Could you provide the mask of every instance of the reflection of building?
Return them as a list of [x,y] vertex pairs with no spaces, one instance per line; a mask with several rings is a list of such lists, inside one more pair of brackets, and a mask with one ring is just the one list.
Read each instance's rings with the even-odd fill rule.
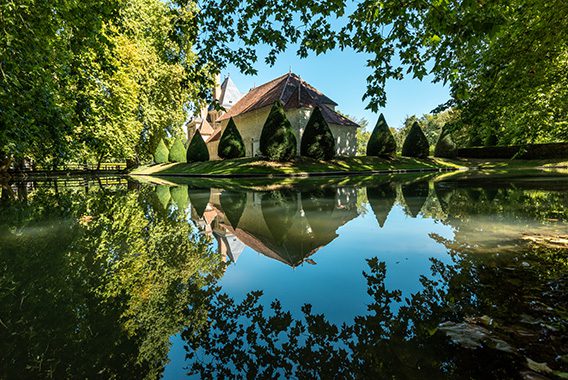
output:
[[[322,247],[328,244],[338,236],[337,229],[358,215],[356,205],[357,194],[355,189],[340,188],[318,193],[283,191],[278,191],[262,193],[256,192],[238,193],[212,189],[209,201],[201,217],[196,211],[192,212],[192,218],[203,232],[215,238],[218,244],[218,250],[225,260],[236,262],[243,250],[245,245],[266,256],[294,267],[301,264]],[[190,195],[193,189],[189,189]]]

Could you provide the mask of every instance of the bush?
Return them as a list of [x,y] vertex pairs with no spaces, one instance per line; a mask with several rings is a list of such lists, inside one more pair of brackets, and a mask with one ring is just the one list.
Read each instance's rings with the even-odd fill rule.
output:
[[371,156],[386,157],[395,156],[397,145],[394,137],[388,126],[383,114],[381,113],[367,144],[366,155]]
[[440,135],[435,147],[434,152],[434,157],[451,158],[455,158],[457,155],[457,148],[454,142],[451,137],[451,135],[446,126],[443,127]]
[[161,164],[168,163],[169,150],[163,140],[164,139],[161,139],[154,153],[154,162],[157,164]]
[[281,161],[287,161],[296,156],[297,147],[296,149],[297,142],[292,130],[291,124],[287,119],[281,103],[278,100],[273,106],[263,127],[260,138],[260,150],[263,155],[270,160]]
[[425,135],[420,127],[416,121],[412,126],[407,136],[406,137],[402,147],[402,156],[421,158],[426,158],[429,154],[429,144],[427,139]]
[[186,162],[186,150],[182,141],[180,138],[176,138],[171,148],[170,147],[169,158],[169,162]]
[[327,123],[324,119],[319,107],[316,107],[307,123],[302,136],[300,149],[301,155],[318,160],[329,160],[333,158],[335,154],[335,140],[331,131]]
[[221,137],[218,148],[218,156],[223,159],[228,159],[244,157],[245,155],[245,148],[244,143],[240,134],[234,122],[232,117],[231,117]]
[[196,131],[192,138],[187,150],[186,161],[188,162],[192,162],[209,161],[209,154],[206,143],[204,141],[199,131]]

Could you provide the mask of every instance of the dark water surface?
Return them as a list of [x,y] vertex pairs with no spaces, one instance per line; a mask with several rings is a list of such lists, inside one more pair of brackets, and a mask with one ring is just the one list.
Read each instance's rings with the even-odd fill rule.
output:
[[341,178],[263,183],[259,180],[212,182],[164,179],[158,185],[119,178],[58,180],[1,184],[0,206],[0,378],[178,378],[190,375],[206,378],[458,378],[462,379],[557,378],[568,377],[568,177],[553,173],[498,175],[464,174],[408,175]]

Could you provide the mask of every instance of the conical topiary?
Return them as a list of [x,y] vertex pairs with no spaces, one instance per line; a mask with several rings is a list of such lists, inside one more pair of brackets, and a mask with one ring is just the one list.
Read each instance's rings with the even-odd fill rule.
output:
[[437,157],[448,158],[452,158],[456,157],[457,153],[457,149],[455,144],[452,139],[448,128],[445,125],[442,129],[441,133],[435,147],[434,151],[434,155]]
[[260,150],[263,155],[270,160],[281,161],[287,161],[296,156],[297,146],[297,141],[292,130],[291,124],[286,117],[284,110],[281,103],[278,100],[273,106],[263,127],[260,138]]
[[327,123],[324,119],[319,107],[316,107],[309,119],[303,133],[301,141],[300,150],[302,156],[309,157],[318,160],[329,160],[335,156],[335,140],[331,131]]
[[394,137],[388,126],[383,114],[381,113],[374,129],[368,141],[366,152],[367,156],[371,156],[388,157],[396,155],[396,142]]
[[159,164],[163,164],[168,162],[168,159],[169,151],[166,145],[163,140],[161,138],[158,144],[154,153],[154,159],[155,163]]
[[169,162],[186,162],[186,150],[182,141],[179,137],[175,138],[174,142],[169,152]]
[[228,159],[244,157],[245,155],[245,146],[241,136],[234,122],[232,117],[231,117],[221,137],[218,148],[218,156],[223,159]]
[[187,150],[186,158],[187,162],[192,162],[209,161],[209,153],[206,145],[199,131],[197,130],[192,138]]
[[429,144],[427,139],[425,135],[420,127],[416,121],[412,126],[406,137],[402,147],[402,156],[422,158],[428,157],[429,153]]

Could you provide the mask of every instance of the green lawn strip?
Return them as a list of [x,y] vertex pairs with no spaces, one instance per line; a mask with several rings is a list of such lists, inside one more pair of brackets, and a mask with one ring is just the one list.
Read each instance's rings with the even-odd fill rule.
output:
[[300,158],[290,162],[276,162],[266,161],[255,158],[250,158],[192,163],[166,164],[141,167],[134,170],[131,174],[138,175],[228,175],[237,174],[241,175],[250,174],[255,175],[288,174],[350,172],[362,172],[386,170],[403,170],[449,168],[460,168],[456,164],[447,160],[435,159],[426,159],[422,160],[413,158],[402,157],[389,160],[372,157],[348,157],[329,161],[317,161],[305,158]]

